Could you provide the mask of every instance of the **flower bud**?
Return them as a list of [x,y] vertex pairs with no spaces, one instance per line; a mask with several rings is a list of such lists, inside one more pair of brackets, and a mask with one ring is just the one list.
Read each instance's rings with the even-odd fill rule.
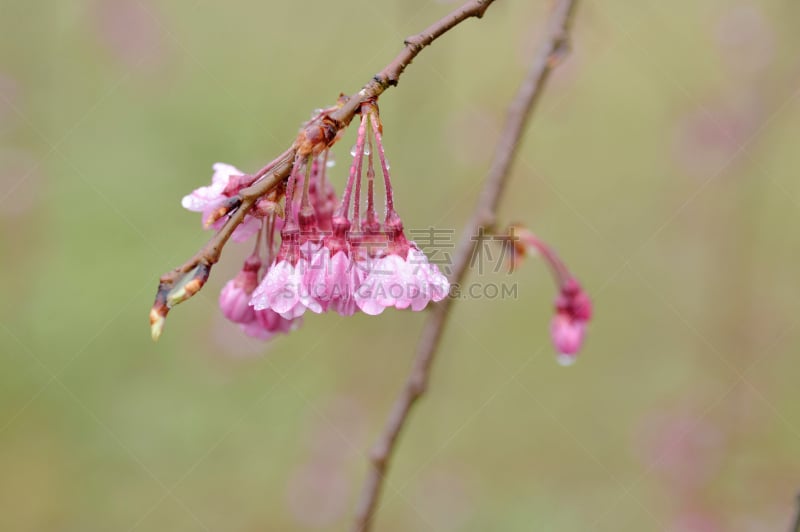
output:
[[258,283],[258,272],[261,266],[261,260],[255,255],[246,260],[242,269],[235,278],[230,280],[223,288],[220,294],[219,303],[221,309],[226,318],[235,323],[249,323],[255,320],[254,310],[249,304],[250,298]]
[[583,344],[586,334],[587,325],[592,315],[592,304],[590,299],[576,280],[571,277],[563,283],[560,293],[555,302],[556,314],[551,322],[550,332],[552,341],[559,354],[558,361],[563,365],[569,365],[573,363]]

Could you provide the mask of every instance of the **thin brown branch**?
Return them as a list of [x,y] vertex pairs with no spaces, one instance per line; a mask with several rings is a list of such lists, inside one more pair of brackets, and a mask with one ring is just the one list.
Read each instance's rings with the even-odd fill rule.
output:
[[[454,255],[451,284],[462,284],[477,242],[475,238],[481,228],[491,228],[495,223],[497,208],[506,184],[511,166],[526,124],[530,118],[550,72],[568,50],[569,29],[577,0],[558,0],[551,17],[546,38],[533,61],[530,70],[509,108],[507,119],[480,197],[473,214],[463,231],[460,243]],[[390,460],[396,448],[399,435],[407,423],[411,410],[428,386],[431,370],[454,298],[447,298],[432,308],[420,339],[416,358],[409,376],[391,411],[383,432],[371,452],[371,465],[358,505],[353,530],[357,532],[368,532],[371,528],[380,498]]]
[[[209,275],[211,267],[219,260],[222,250],[230,237],[259,198],[269,193],[286,179],[291,171],[296,156],[317,152],[323,148],[332,146],[338,139],[340,131],[347,127],[364,102],[378,97],[389,87],[396,86],[400,77],[406,68],[423,49],[448,31],[469,18],[480,18],[495,0],[471,0],[418,34],[406,39],[403,50],[382,70],[357,93],[341,100],[340,105],[322,113],[305,126],[290,147],[272,163],[253,176],[255,183],[239,192],[240,201],[239,206],[230,216],[221,229],[189,260],[161,277],[157,294],[150,315],[151,331],[155,340],[160,335],[167,313],[173,305],[185,300],[201,289]],[[177,286],[191,285],[194,289],[179,300],[169,295]],[[189,279],[186,278],[201,270],[203,275]]]

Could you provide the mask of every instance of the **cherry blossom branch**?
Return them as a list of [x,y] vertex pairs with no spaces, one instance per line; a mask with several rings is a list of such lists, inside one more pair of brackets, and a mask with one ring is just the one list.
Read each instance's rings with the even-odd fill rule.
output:
[[[577,0],[557,0],[549,24],[547,36],[532,63],[529,72],[509,108],[507,120],[500,139],[479,200],[471,218],[463,230],[461,240],[455,252],[450,281],[454,286],[463,282],[477,243],[475,237],[482,228],[488,229],[495,225],[497,209],[509,175],[509,171],[525,127],[540,96],[551,71],[568,51],[569,29]],[[385,480],[390,459],[395,451],[399,435],[407,423],[412,408],[427,389],[432,367],[454,298],[447,298],[432,308],[419,341],[417,353],[411,372],[391,411],[383,432],[370,453],[370,466],[357,508],[353,531],[367,532],[371,529]]]
[[269,193],[284,182],[291,172],[296,157],[317,153],[336,142],[340,134],[349,124],[364,102],[379,97],[387,88],[397,85],[400,77],[407,67],[420,52],[438,38],[465,20],[472,18],[481,18],[494,0],[471,0],[419,33],[406,39],[403,50],[382,70],[357,93],[341,99],[339,105],[322,112],[306,124],[290,147],[281,155],[260,171],[249,178],[250,186],[242,189],[228,205],[230,212],[221,212],[221,216],[230,215],[222,228],[189,261],[161,276],[154,304],[150,312],[151,334],[157,340],[163,329],[167,313],[173,306],[190,298],[202,288],[209,276],[212,267],[219,260],[222,250],[234,231],[241,223],[259,199]]

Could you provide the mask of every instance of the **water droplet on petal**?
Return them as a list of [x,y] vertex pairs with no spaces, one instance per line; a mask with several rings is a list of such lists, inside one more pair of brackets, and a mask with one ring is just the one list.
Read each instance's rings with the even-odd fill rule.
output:
[[370,153],[370,149],[368,145],[364,147],[364,153],[365,155],[369,155]]
[[567,367],[572,365],[576,362],[577,358],[575,355],[571,355],[562,353],[557,354],[557,363],[563,367]]
[[355,145],[351,148],[350,153],[350,155],[354,157],[356,156],[356,147]]

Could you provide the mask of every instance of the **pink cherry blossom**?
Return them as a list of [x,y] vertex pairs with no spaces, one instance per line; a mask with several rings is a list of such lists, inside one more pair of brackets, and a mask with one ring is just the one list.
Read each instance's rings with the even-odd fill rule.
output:
[[[253,296],[259,285],[259,277],[262,270],[262,264],[261,243],[263,232],[260,230],[253,253],[245,262],[242,269],[237,276],[226,284],[220,295],[220,306],[224,315],[231,321],[239,324],[241,329],[249,336],[267,341],[279,333],[287,333],[299,327],[302,321],[294,316],[283,317],[274,310],[265,308],[255,309],[250,303]],[[264,226],[267,231],[267,261],[273,254],[271,242],[273,238],[272,232],[276,225],[274,217]]]
[[314,256],[306,277],[306,285],[314,297],[328,308],[344,316],[353,315],[358,309],[355,300],[354,295],[360,286],[366,273],[361,265],[356,261],[352,260],[350,254],[346,251],[341,249],[333,251],[325,244]]
[[373,261],[369,271],[355,295],[356,302],[363,312],[370,315],[377,315],[382,313],[385,308],[392,307],[403,309],[410,308],[414,311],[423,310],[430,301],[440,301],[448,294],[449,284],[446,278],[435,265],[431,265],[421,251],[412,245],[409,249],[406,258],[393,253]]
[[[221,207],[233,195],[231,190],[238,191],[238,177],[246,174],[233,166],[223,163],[215,163],[213,167],[214,171],[211,185],[198,188],[182,199],[182,206],[188,210],[202,213],[202,221],[205,226],[210,219],[212,214]],[[256,234],[261,226],[260,220],[248,214],[244,220],[234,231],[231,237],[234,241],[241,242],[246,241]],[[225,222],[224,216],[209,226],[216,230],[220,229]]]
[[253,294],[250,304],[257,310],[270,309],[289,319],[301,316],[307,308],[302,301],[302,295],[305,275],[307,268],[307,262],[303,259],[299,259],[294,265],[288,260],[275,261],[269,268],[264,278]]
[[285,236],[278,256],[268,269],[264,278],[254,292],[250,302],[255,310],[270,309],[287,319],[292,319],[300,317],[308,310],[315,313],[320,313],[327,309],[325,303],[315,292],[314,287],[309,284],[310,274],[310,265],[313,257],[319,253],[319,246],[310,241],[301,246],[288,240]]
[[255,320],[254,310],[249,304],[252,294],[258,284],[258,272],[261,266],[261,260],[256,256],[252,256],[246,260],[243,268],[235,278],[229,281],[222,289],[219,300],[220,308],[227,319],[235,323],[246,324]]

